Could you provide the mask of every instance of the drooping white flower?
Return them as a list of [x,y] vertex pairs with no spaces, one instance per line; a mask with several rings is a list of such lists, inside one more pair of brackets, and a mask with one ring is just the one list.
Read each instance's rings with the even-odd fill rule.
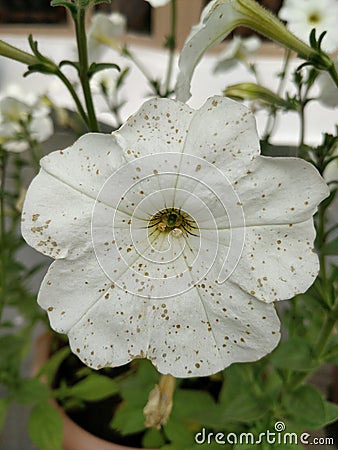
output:
[[147,3],[150,3],[153,8],[154,6],[154,8],[163,6],[169,3],[172,0],[145,0],[149,2]]
[[112,69],[106,69],[98,72],[94,74],[91,80],[91,86],[93,94],[101,94],[105,91],[110,98],[114,93],[116,88],[116,75],[115,77]]
[[[338,91],[337,87],[327,72],[321,72],[318,77],[318,81],[320,92],[318,99],[324,105],[329,107],[334,108],[338,106]],[[338,58],[334,58],[334,62],[336,70],[338,71]]]
[[247,38],[243,38],[239,35],[235,35],[228,46],[226,48],[219,56],[216,64],[214,70],[216,73],[226,71],[237,65],[241,61],[246,61],[247,57],[258,50],[261,44],[261,40],[256,36],[252,36]]
[[253,0],[212,0],[206,6],[202,12],[199,23],[193,27],[191,32],[187,38],[180,55],[179,62],[179,66],[180,70],[178,76],[175,90],[177,99],[186,102],[190,97],[190,85],[193,73],[196,66],[205,52],[214,45],[221,42],[232,30],[241,25],[243,25],[255,30],[286,47],[295,51],[301,58],[310,59],[317,55],[316,51],[307,45],[294,35],[284,26],[280,20]]
[[330,52],[334,52],[338,47],[338,35],[337,31],[338,15],[338,5],[336,0],[284,0],[283,5],[279,12],[279,17],[283,20],[287,21],[287,27],[305,42],[309,42],[309,37],[312,29],[315,28],[317,39],[322,32],[326,31],[327,33],[323,40],[322,45],[323,50]]
[[314,229],[312,216],[319,202],[328,195],[328,188],[313,166],[298,158],[270,158],[260,156],[258,139],[253,116],[243,105],[223,97],[212,97],[198,110],[193,110],[183,103],[167,99],[150,99],[113,135],[89,134],[83,136],[68,149],[52,153],[41,160],[41,171],[31,184],[26,197],[22,221],[22,232],[27,242],[41,252],[55,258],[41,286],[38,302],[48,312],[51,325],[57,331],[68,334],[72,350],[90,367],[117,366],[139,357],[149,358],[160,372],[180,377],[202,376],[214,373],[235,362],[256,360],[271,351],[279,342],[279,322],[273,302],[291,297],[306,290],[315,279],[318,269],[317,255],[313,251]]
[[90,60],[98,60],[102,51],[107,44],[111,45],[115,39],[125,33],[126,27],[126,17],[116,11],[110,14],[100,13],[95,13],[92,18],[91,26],[88,32],[88,52]]
[[53,122],[49,115],[49,109],[41,103],[39,98],[27,100],[27,103],[16,98],[8,96],[0,99],[0,142],[2,147],[6,150],[18,153],[27,150],[29,146],[28,137],[38,142],[42,142],[48,139],[53,134]]

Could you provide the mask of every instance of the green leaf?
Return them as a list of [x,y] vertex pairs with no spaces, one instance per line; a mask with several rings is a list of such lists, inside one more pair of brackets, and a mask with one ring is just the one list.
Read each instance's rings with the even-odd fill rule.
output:
[[164,436],[163,438],[163,433],[159,430],[153,428],[149,428],[146,432],[142,440],[142,446],[145,448],[161,448],[165,443]]
[[195,434],[195,430],[189,430],[188,422],[183,422],[175,420],[171,420],[169,419],[168,423],[164,427],[165,434],[172,443],[177,446],[181,448],[191,448],[192,444],[195,442],[194,438]]
[[297,426],[310,429],[318,429],[333,421],[336,416],[338,410],[331,404],[325,401],[319,391],[313,387],[308,385],[304,385],[293,391],[288,394],[285,399],[285,407],[288,413],[289,420]]
[[1,431],[4,425],[6,419],[7,413],[8,408],[10,403],[10,399],[8,398],[0,398],[0,431]]
[[0,372],[8,372],[11,374],[19,372],[19,368],[24,352],[26,341],[23,337],[12,334],[7,334],[0,337]]
[[117,65],[113,63],[97,63],[93,62],[90,66],[88,70],[88,77],[90,78],[96,73],[103,70],[110,69],[115,69],[119,71],[120,71],[120,67]]
[[338,405],[335,403],[324,401],[325,411],[325,417],[326,415],[325,422],[326,422],[325,425],[327,425],[334,422],[338,420]]
[[141,359],[134,362],[130,372],[119,384],[120,389],[119,392],[124,400],[118,408],[110,425],[113,428],[119,430],[121,434],[125,435],[141,431],[145,429],[145,418],[143,414],[143,409],[147,402],[150,392],[158,382],[159,378],[158,373],[149,360]]
[[50,4],[53,7],[62,6],[68,9],[72,14],[72,15],[76,14],[77,11],[76,6],[72,3],[65,0],[52,0]]
[[78,62],[74,61],[66,60],[62,60],[59,64],[59,68],[60,68],[65,65],[69,65],[76,69],[76,70],[79,74],[80,68],[80,66]]
[[41,450],[62,450],[63,426],[62,419],[58,411],[47,402],[41,402],[35,406],[30,415],[28,425],[28,433],[33,443]]
[[48,389],[45,384],[35,377],[31,379],[23,379],[21,383],[16,387],[15,395],[18,402],[22,404],[35,404],[39,402],[44,402],[48,401],[49,395]]
[[323,246],[320,250],[321,254],[326,255],[338,255],[338,237],[337,237],[330,242],[324,245]]
[[[114,415],[113,419],[110,424],[111,427],[119,431],[122,435],[126,435],[142,431],[146,428],[144,424],[145,420],[143,413],[143,408],[138,408],[136,409],[134,405],[127,402],[120,405]],[[143,407],[146,405],[144,403]]]
[[271,363],[276,367],[280,369],[287,369],[297,371],[306,371],[311,370],[317,367],[318,363],[314,361],[314,356],[313,356],[311,348],[306,340],[301,338],[292,338],[288,340],[283,342],[282,342],[272,354],[270,358]]
[[159,381],[159,374],[149,360],[138,360],[135,366],[137,370],[128,375],[120,384],[120,392],[123,398],[124,399],[132,404],[136,407],[144,407],[147,402],[148,398],[150,392]]
[[40,377],[41,375],[45,375],[47,379],[47,384],[49,385],[53,382],[56,372],[58,369],[63,360],[71,353],[70,348],[67,346],[62,348],[56,352],[50,357],[46,363],[40,370],[37,375],[37,377]]
[[74,397],[86,401],[95,401],[106,398],[113,395],[118,392],[118,387],[115,381],[105,376],[97,374],[92,374],[83,379],[73,386],[70,387],[60,388],[58,390],[59,395],[69,397]]
[[255,374],[252,366],[244,364],[237,364],[228,368],[224,371],[225,377],[219,400],[221,402],[218,421],[226,426],[229,422],[245,422],[259,419],[257,418],[262,417],[269,408],[270,399],[268,395],[258,396],[254,393]]

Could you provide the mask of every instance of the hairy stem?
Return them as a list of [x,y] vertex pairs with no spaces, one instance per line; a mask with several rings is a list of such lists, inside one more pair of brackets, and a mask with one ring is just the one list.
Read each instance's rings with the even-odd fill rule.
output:
[[88,73],[88,59],[87,42],[85,26],[86,9],[79,7],[75,21],[76,36],[77,42],[78,53],[79,63],[79,75],[82,88],[85,100],[87,110],[88,120],[88,124],[89,130],[94,132],[99,131],[90,87]]
[[167,97],[169,94],[172,75],[174,58],[176,46],[176,40],[177,18],[177,5],[176,0],[171,0],[171,24],[170,35],[168,38],[169,54],[169,58],[168,62],[167,71],[164,87],[164,91],[163,96]]

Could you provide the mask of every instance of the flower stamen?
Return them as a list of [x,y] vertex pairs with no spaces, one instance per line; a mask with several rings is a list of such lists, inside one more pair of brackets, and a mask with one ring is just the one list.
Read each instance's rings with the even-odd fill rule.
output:
[[151,218],[148,224],[148,228],[154,228],[162,232],[174,232],[174,236],[178,236],[183,233],[198,236],[191,231],[198,228],[195,222],[188,214],[184,212],[180,209],[172,208],[167,208],[158,212]]

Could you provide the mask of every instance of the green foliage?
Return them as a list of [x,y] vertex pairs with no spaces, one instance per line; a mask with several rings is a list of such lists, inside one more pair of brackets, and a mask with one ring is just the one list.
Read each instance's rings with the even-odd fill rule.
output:
[[270,360],[273,366],[280,369],[285,369],[297,371],[310,371],[314,369],[318,366],[318,362],[316,360],[311,347],[307,341],[299,337],[295,337],[281,343],[273,353]]
[[159,430],[152,428],[151,428],[146,431],[144,436],[142,440],[142,444],[144,448],[164,448],[162,447],[165,443],[165,439],[162,432]]
[[49,393],[45,384],[36,378],[32,378],[27,380],[22,380],[22,382],[16,386],[15,396],[17,401],[22,404],[27,404],[46,403],[49,398]]
[[119,392],[123,398],[123,402],[119,406],[110,425],[114,428],[118,430],[121,434],[125,435],[141,431],[145,429],[145,418],[143,414],[143,409],[147,402],[148,398],[150,392],[158,381],[159,376],[156,370],[148,360],[139,360],[135,362],[133,370],[130,375],[119,382]]
[[29,418],[28,429],[29,435],[33,443],[41,450],[62,450],[62,446],[63,426],[60,414],[49,402],[39,402],[33,409]]
[[308,385],[302,385],[291,393],[289,393],[285,396],[284,405],[289,419],[294,424],[301,428],[314,429],[319,429],[338,419],[338,406],[324,400],[319,391],[313,387]]
[[116,393],[118,391],[118,387],[115,381],[103,375],[92,373],[72,386],[62,386],[55,390],[55,396],[60,399],[69,397],[85,401],[95,401],[109,397]]
[[0,433],[3,428],[5,423],[5,422],[7,414],[7,411],[10,404],[10,399],[7,397],[3,397],[5,398],[0,398]]

